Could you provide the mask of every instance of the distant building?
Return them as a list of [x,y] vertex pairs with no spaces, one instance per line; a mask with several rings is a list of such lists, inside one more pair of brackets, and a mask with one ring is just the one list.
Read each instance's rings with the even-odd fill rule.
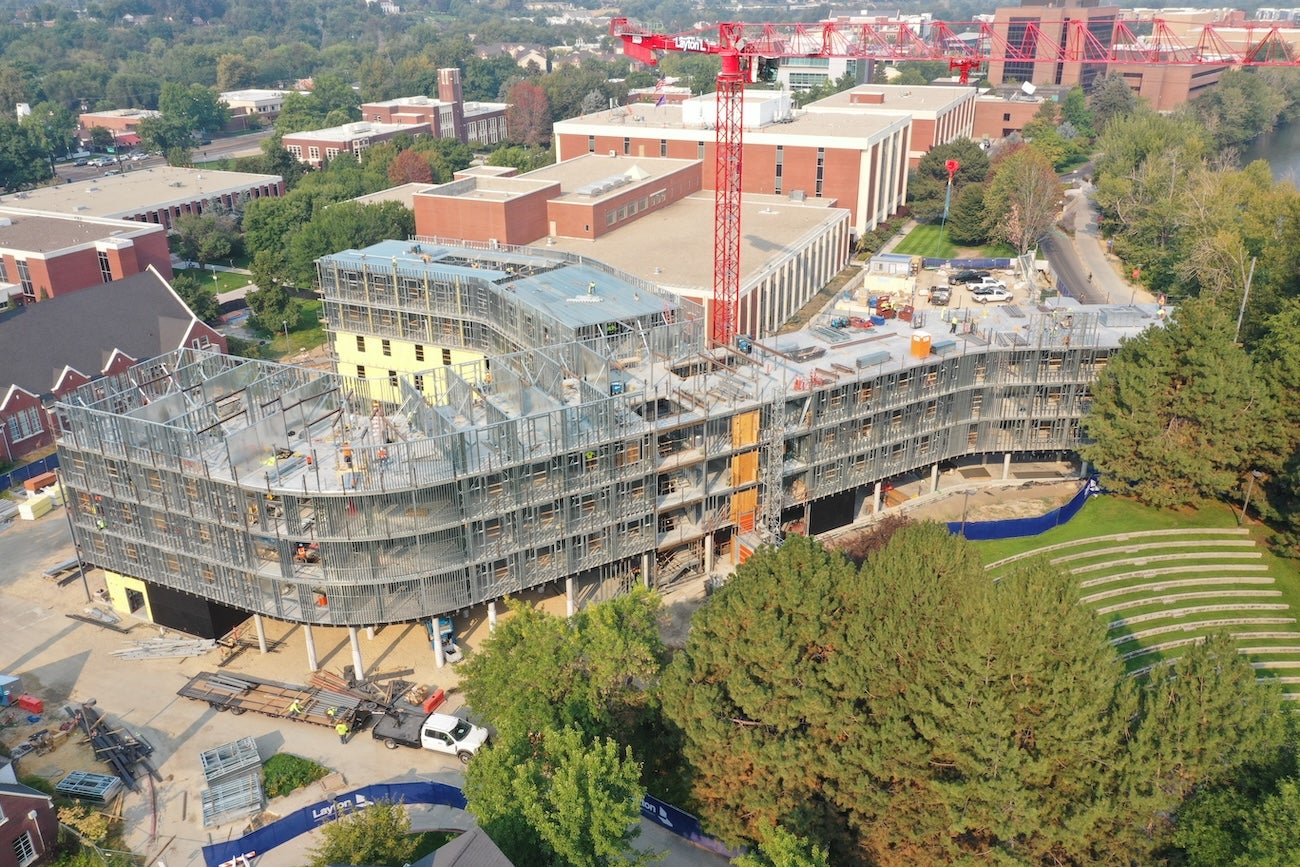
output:
[[142,143],[137,131],[141,120],[159,117],[160,112],[142,109],[118,109],[98,112],[84,112],[79,117],[78,137],[84,146],[92,142],[91,130],[97,127],[102,128],[113,134],[115,146],[133,147]]
[[72,292],[134,275],[153,266],[164,279],[171,279],[172,271],[166,233],[163,228],[115,219],[84,217],[0,207],[0,310],[62,297]]
[[272,123],[282,110],[285,96],[294,91],[262,89],[245,89],[220,93],[219,98],[230,108],[230,118],[226,128],[232,130],[242,130],[250,128],[250,119],[256,117],[264,125]]
[[81,217],[108,217],[157,224],[169,229],[175,219],[184,214],[206,213],[214,208],[235,211],[246,202],[260,198],[283,196],[286,190],[281,176],[160,166],[133,169],[128,165],[123,174],[28,191],[18,196],[5,196],[4,205],[9,208],[50,212]]
[[1082,51],[1077,35],[1071,28],[1072,22],[1083,21],[1089,34],[1105,49],[1111,48],[1116,20],[1121,12],[1118,6],[1097,4],[1097,0],[1067,0],[1062,5],[1034,0],[1024,0],[1020,7],[1000,7],[994,12],[993,30],[1011,48],[1032,58],[1028,60],[989,60],[987,81],[995,86],[1008,82],[1028,82],[1035,85],[1081,85],[1087,90],[1098,77],[1106,76],[1107,64],[1075,62],[1059,63],[1054,58],[1060,46]]
[[509,56],[521,68],[526,69],[531,66],[544,73],[550,71],[550,67],[547,49],[543,45],[514,43],[498,43],[481,46],[476,52],[476,57],[487,58],[503,55]]
[[181,348],[227,351],[225,337],[197,319],[155,267],[151,266],[141,273],[73,292],[50,303],[22,306],[0,314],[0,341],[4,362],[0,383],[0,460],[11,461],[53,443],[54,430],[45,405],[96,379],[120,372],[137,363]]
[[859,85],[806,105],[805,112],[822,114],[833,113],[863,116],[911,118],[910,141],[908,155],[909,165],[914,168],[918,165],[921,157],[937,146],[972,135],[975,112],[976,89],[966,85],[942,86],[904,86],[872,83]]
[[[871,111],[875,106],[794,110],[789,93],[754,89],[744,92],[744,193],[828,198],[852,212],[851,230],[859,235],[869,231],[898,210],[905,198],[912,130],[911,114]],[[710,169],[703,172],[703,189],[713,189],[716,134],[715,94],[708,94],[674,105],[634,104],[558,122],[553,126],[557,158],[561,162],[585,153],[701,160]]]
[[300,161],[314,168],[320,168],[342,153],[351,153],[359,159],[362,153],[372,145],[388,141],[402,134],[415,136],[432,134],[431,125],[426,122],[409,124],[399,123],[375,123],[363,121],[324,129],[305,131],[284,135],[282,141],[285,150]]
[[846,58],[798,57],[787,57],[780,60],[775,80],[787,89],[796,92],[804,92],[838,80],[848,73],[859,85],[870,80],[873,64],[870,60],[862,60]]

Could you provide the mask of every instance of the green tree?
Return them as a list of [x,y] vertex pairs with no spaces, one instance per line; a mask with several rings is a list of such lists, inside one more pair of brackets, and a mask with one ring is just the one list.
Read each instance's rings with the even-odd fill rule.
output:
[[327,867],[334,864],[361,864],[379,867],[401,867],[413,861],[418,840],[410,835],[410,819],[403,805],[389,801],[379,801],[364,809],[340,817],[322,826],[320,844],[309,851],[308,867]]
[[173,242],[176,252],[186,259],[204,264],[228,257],[238,239],[238,231],[232,218],[208,212],[203,214],[183,214],[173,222]]
[[433,171],[429,161],[416,151],[409,149],[400,152],[388,166],[388,180],[397,185],[409,183],[429,183],[434,180]]
[[192,135],[193,128],[188,119],[163,116],[142,118],[136,128],[145,149],[164,152],[171,166],[188,164],[190,151],[194,143]]
[[49,179],[52,175],[48,152],[42,134],[32,124],[20,124],[10,117],[0,115],[0,188],[7,191],[21,189]]
[[213,288],[189,273],[178,273],[172,278],[171,285],[181,299],[196,317],[206,322],[215,320],[219,314],[219,305]]
[[480,825],[515,865],[569,865],[573,867],[603,867],[625,864],[650,864],[656,857],[635,848],[644,791],[639,782],[641,769],[629,750],[622,750],[612,739],[598,738],[592,741],[576,728],[545,729],[532,735],[513,732],[476,757],[467,768],[465,790],[469,811],[477,817]]
[[527,172],[554,163],[554,153],[550,149],[539,147],[503,146],[493,151],[488,158],[487,164],[494,166],[511,166],[517,168],[521,172]]
[[229,108],[222,102],[214,89],[195,84],[186,87],[169,82],[163,84],[159,103],[159,110],[165,120],[179,128],[184,128],[187,133],[217,131],[224,127],[229,119]]
[[1095,114],[1088,104],[1087,98],[1082,88],[1076,85],[1065,94],[1060,103],[1060,116],[1063,121],[1070,123],[1079,134],[1089,140],[1095,138],[1096,134]]
[[950,238],[955,244],[972,246],[985,243],[988,239],[984,198],[984,188],[982,184],[970,184],[963,188],[960,193],[955,195],[951,206],[947,229]]
[[830,867],[829,853],[824,847],[820,847],[777,826],[771,830],[759,844],[756,851],[751,851],[732,860],[733,867]]
[[908,203],[914,217],[921,222],[938,222],[942,217],[948,182],[947,161],[954,158],[961,164],[953,179],[953,202],[968,185],[983,183],[989,171],[989,159],[978,144],[966,137],[936,147],[924,155],[910,177],[908,187]]
[[228,53],[220,56],[217,63],[217,79],[216,86],[218,91],[224,92],[253,87],[257,81],[257,69],[243,54]]
[[1050,229],[1060,211],[1062,188],[1052,164],[1039,152],[1029,147],[1019,147],[1000,157],[993,166],[991,178],[985,188],[984,198],[990,235],[1010,243],[1022,255],[1031,250]]
[[1140,104],[1140,99],[1122,76],[1116,73],[1107,75],[1095,85],[1087,100],[1088,107],[1092,114],[1094,124],[1097,132],[1105,132],[1111,121],[1131,114],[1137,110]]
[[293,233],[289,244],[286,275],[291,285],[305,288],[313,285],[316,278],[316,260],[325,255],[347,249],[359,249],[388,238],[406,238],[414,233],[414,214],[400,203],[391,201],[377,204],[363,204],[352,202],[341,202],[315,212],[310,221]]
[[1179,506],[1207,497],[1235,496],[1244,472],[1257,465],[1268,441],[1267,423],[1274,415],[1268,395],[1245,352],[1233,342],[1234,324],[1216,298],[1184,302],[1165,328],[1149,328],[1125,342],[1106,366],[1094,387],[1093,405],[1082,423],[1091,441],[1080,449],[1083,457],[1099,467],[1109,487],[1130,493],[1155,506]]

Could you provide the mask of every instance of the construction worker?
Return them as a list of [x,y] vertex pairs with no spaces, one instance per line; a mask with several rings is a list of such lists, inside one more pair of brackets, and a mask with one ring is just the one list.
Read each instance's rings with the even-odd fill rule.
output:
[[291,716],[295,716],[303,712],[303,708],[298,699],[294,699],[288,709],[288,714]]
[[341,451],[342,457],[345,465],[348,470],[351,470],[353,461],[353,452],[349,442],[344,442]]
[[350,731],[350,727],[346,721],[340,720],[334,728],[340,737],[340,744],[346,744]]

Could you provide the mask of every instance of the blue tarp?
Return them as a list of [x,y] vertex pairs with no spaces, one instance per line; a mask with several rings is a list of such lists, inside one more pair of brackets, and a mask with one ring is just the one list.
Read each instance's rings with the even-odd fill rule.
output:
[[229,863],[242,856],[252,857],[270,850],[341,815],[370,806],[375,802],[384,800],[407,803],[438,804],[463,809],[466,803],[463,793],[456,787],[432,781],[421,781],[408,783],[376,784],[351,791],[334,799],[317,802],[235,840],[204,846],[202,850],[205,863],[210,867]]
[[[202,852],[207,867],[229,865],[242,855],[251,859],[338,817],[384,800],[412,804],[437,804],[464,809],[467,803],[461,790],[451,785],[430,781],[372,785],[351,791],[332,800],[325,800],[301,809],[238,839],[203,847]],[[729,850],[719,841],[702,832],[697,818],[648,794],[642,802],[642,817],[703,848],[731,858],[744,850]]]
[[952,259],[932,258],[926,257],[923,261],[923,267],[927,269],[939,268],[946,265],[956,270],[969,269],[1006,269],[1012,267],[1013,260],[1006,258],[976,258]]
[[1096,479],[1092,477],[1069,502],[1041,516],[978,522],[949,522],[947,526],[951,533],[963,535],[970,540],[990,540],[1023,537],[1037,535],[1069,521],[1080,511],[1088,498],[1101,492]]
[[59,467],[59,461],[57,452],[32,463],[16,468],[7,474],[0,475],[0,491],[8,490],[21,484],[28,479]]

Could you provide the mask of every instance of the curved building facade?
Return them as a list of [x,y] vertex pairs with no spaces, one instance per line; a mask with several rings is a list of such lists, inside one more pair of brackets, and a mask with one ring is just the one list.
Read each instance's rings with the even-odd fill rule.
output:
[[[125,578],[151,615],[199,600],[241,614],[251,612],[298,623],[366,626],[425,619],[573,576],[665,584],[686,573],[708,570],[724,546],[734,553],[772,539],[811,502],[852,499],[851,509],[879,508],[880,480],[970,455],[1075,449],[1091,383],[1124,338],[1155,322],[1155,308],[1061,306],[968,311],[933,331],[897,320],[860,332],[820,325],[741,350],[710,345],[695,308],[596,263],[548,251],[412,245],[378,266],[356,251],[321,261],[325,315],[337,343],[377,341],[393,368],[368,366],[344,375],[190,350],[177,351],[83,387],[59,404],[61,461],[75,537],[83,558]],[[443,348],[467,354],[444,365]]]

